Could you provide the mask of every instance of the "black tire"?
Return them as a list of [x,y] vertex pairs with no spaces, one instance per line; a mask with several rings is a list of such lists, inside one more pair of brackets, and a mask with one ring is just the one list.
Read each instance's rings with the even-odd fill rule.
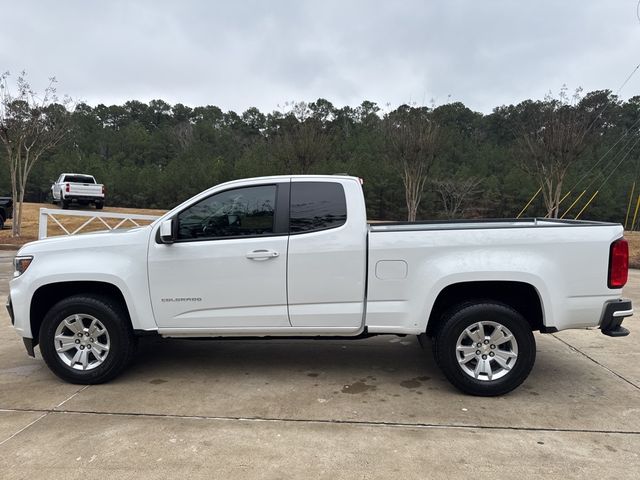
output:
[[62,199],[61,202],[62,209],[68,209],[69,207],[70,202],[68,200]]
[[[124,370],[134,355],[136,342],[130,324],[128,316],[120,304],[107,297],[92,295],[76,295],[62,300],[53,306],[45,316],[40,329],[39,338],[40,351],[49,368],[60,378],[68,382],[78,384],[97,384],[106,382],[114,378]],[[90,315],[100,321],[109,335],[110,347],[108,353],[101,364],[92,369],[84,370],[75,369],[68,365],[61,359],[56,351],[55,336],[56,329],[66,318],[77,314]]]
[[4,216],[0,215],[0,230],[3,230],[4,228],[5,220]]
[[[508,393],[523,383],[530,373],[535,361],[536,353],[536,344],[530,324],[519,312],[504,304],[491,301],[482,301],[460,305],[444,314],[441,325],[434,338],[434,355],[438,364],[449,381],[457,388],[465,393],[478,396],[496,396]],[[463,370],[458,358],[464,354],[456,352],[458,341],[465,329],[479,322],[494,322],[501,325],[510,331],[517,344],[517,357],[514,363],[510,363],[511,369],[504,369],[494,360],[485,356],[490,364],[500,372],[504,372],[500,378],[490,380],[486,374],[481,374],[482,378],[475,378]],[[479,363],[480,354],[478,360],[472,359],[470,364],[465,364],[469,369]],[[473,351],[468,354],[474,356]],[[499,349],[505,348],[499,345]]]
[[95,203],[95,207],[98,211],[99,210],[103,209],[104,205],[104,203],[102,202],[97,202]]

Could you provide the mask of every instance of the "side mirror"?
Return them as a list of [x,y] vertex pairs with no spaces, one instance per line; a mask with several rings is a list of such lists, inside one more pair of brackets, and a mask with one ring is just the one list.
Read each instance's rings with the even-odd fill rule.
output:
[[173,226],[173,219],[169,219],[162,222],[160,226],[160,239],[162,243],[166,244],[170,244],[174,243]]

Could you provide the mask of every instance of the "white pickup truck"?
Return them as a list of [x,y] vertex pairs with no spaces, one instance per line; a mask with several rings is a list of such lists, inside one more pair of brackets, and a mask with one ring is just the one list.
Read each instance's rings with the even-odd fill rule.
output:
[[133,354],[136,336],[151,333],[169,337],[324,337],[361,338],[380,334],[417,335],[421,341],[432,337],[436,360],[451,383],[464,392],[477,395],[501,395],[515,388],[527,378],[537,354],[533,331],[547,333],[572,328],[599,327],[604,335],[627,336],[622,319],[633,314],[631,301],[619,298],[627,279],[628,249],[620,224],[542,219],[368,224],[360,179],[347,176],[277,176],[234,181],[215,186],[176,207],[151,225],[135,229],[46,239],[25,245],[17,254],[8,304],[10,316],[30,355],[38,343],[44,360],[55,374],[69,382],[90,384],[108,381],[122,371]]
[[84,174],[68,173],[63,173],[59,177],[51,186],[52,203],[60,203],[63,209],[68,209],[71,202],[75,201],[83,206],[91,203],[95,204],[96,209],[102,209],[104,205],[105,193],[105,188],[103,184],[98,184],[93,176]]

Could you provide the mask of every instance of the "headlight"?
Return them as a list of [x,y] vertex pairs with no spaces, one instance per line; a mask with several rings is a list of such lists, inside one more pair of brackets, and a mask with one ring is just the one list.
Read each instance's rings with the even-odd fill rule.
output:
[[18,277],[24,273],[28,268],[33,260],[33,256],[19,256],[14,258],[14,275],[13,273],[14,278]]

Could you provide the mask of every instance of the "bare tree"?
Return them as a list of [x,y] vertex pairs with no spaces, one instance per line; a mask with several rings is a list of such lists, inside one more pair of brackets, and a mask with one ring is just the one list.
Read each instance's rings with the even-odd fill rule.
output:
[[479,192],[478,187],[482,181],[476,177],[471,177],[467,178],[456,178],[441,180],[436,180],[433,182],[435,189],[441,198],[444,215],[449,219],[453,219],[464,213],[465,208],[465,204],[473,198]]
[[67,107],[72,103],[67,96],[60,103],[56,93],[55,78],[51,78],[42,95],[38,95],[26,80],[24,71],[17,77],[15,94],[11,92],[8,84],[9,72],[0,75],[0,139],[6,151],[12,188],[12,197],[14,205],[14,219],[12,223],[12,236],[20,236],[24,197],[30,172],[42,155],[60,143],[67,133],[70,115]]
[[384,121],[384,127],[387,146],[387,156],[389,160],[399,167],[405,190],[405,197],[408,221],[415,221],[429,173],[435,161],[439,143],[439,127],[430,116],[430,110],[424,107],[416,108],[404,105],[394,111],[387,114]]
[[565,179],[570,169],[579,159],[586,146],[586,137],[595,120],[593,113],[584,109],[580,103],[580,89],[577,90],[570,101],[567,95],[564,87],[557,99],[548,95],[543,102],[525,102],[515,107],[518,120],[516,130],[516,143],[519,148],[523,169],[534,178],[541,187],[548,218],[557,218]]
[[282,163],[287,172],[305,174],[312,172],[313,168],[326,158],[330,150],[330,139],[322,120],[312,116],[312,112],[307,104],[302,102],[284,105],[289,107],[290,111],[277,120],[277,128],[271,135],[272,152]]

